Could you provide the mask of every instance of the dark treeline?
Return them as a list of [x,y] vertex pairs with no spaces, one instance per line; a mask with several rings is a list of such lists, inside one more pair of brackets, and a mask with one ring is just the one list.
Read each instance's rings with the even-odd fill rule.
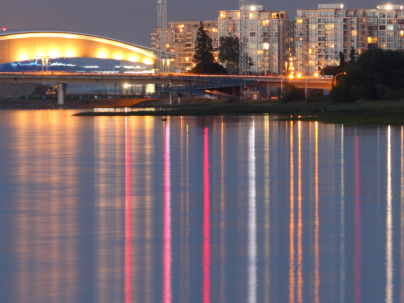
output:
[[400,51],[395,51],[376,49],[369,49],[363,53],[353,61],[348,63],[342,70],[346,73],[339,77],[338,85],[333,88],[330,96],[333,102],[344,103],[354,102],[360,100],[397,100],[404,97],[404,52]]

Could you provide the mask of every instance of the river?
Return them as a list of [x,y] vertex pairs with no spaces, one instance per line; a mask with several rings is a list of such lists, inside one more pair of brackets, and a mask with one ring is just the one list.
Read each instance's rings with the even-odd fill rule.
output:
[[404,302],[404,131],[402,127],[350,126],[303,122],[276,121],[270,116],[168,117],[166,122],[159,117],[74,117],[75,110],[2,110],[0,118],[0,302],[68,302],[143,302],[213,302],[290,302],[365,302]]

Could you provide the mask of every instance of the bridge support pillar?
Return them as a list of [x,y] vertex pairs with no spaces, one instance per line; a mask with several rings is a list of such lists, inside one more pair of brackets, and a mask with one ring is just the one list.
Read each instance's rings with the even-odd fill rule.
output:
[[267,95],[267,99],[270,99],[271,95],[270,97],[270,91],[269,82],[267,82],[267,88],[266,86]]
[[65,100],[67,84],[65,83],[59,83],[58,86],[58,105],[63,105],[65,104]]
[[181,98],[179,94],[178,97],[178,104],[181,104]]
[[[173,94],[171,91],[169,94],[169,104],[172,105],[173,103]],[[173,83],[171,80],[169,86],[172,87],[173,87]]]

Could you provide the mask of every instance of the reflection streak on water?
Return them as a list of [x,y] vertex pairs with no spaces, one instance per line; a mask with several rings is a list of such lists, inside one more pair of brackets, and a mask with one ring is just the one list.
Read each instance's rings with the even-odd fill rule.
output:
[[[15,172],[10,173],[10,189],[5,189],[8,175],[0,174],[0,192],[9,191],[8,201],[1,201],[0,236],[5,245],[0,249],[0,257],[8,258],[0,264],[0,281],[12,280],[11,291],[0,285],[0,293],[17,294],[6,303],[71,302],[223,302],[321,302],[362,302],[404,302],[404,128],[380,128],[380,139],[387,133],[387,140],[377,141],[377,131],[373,128],[344,127],[332,129],[317,123],[274,122],[270,117],[170,118],[167,124],[150,117],[99,117],[78,122],[50,121],[56,117],[43,111],[19,117],[14,132],[4,141],[15,149],[0,164],[7,166],[6,161],[14,161]],[[11,265],[17,270],[10,274]],[[400,208],[400,214],[392,212]],[[84,188],[89,181],[90,189]]]
[[340,235],[340,302],[343,303],[345,302],[345,194],[344,171],[344,127],[345,126],[341,125],[341,193],[340,216],[340,225],[341,230]]
[[360,174],[359,143],[359,139],[357,134],[355,140],[355,202],[355,217],[354,221],[355,239],[354,274],[355,302],[361,302],[361,237],[361,225],[360,202],[360,177],[359,172]]
[[221,117],[221,162],[221,202],[221,226],[220,228],[221,232],[220,243],[221,241],[220,248],[221,263],[220,272],[220,284],[221,302],[224,303],[226,300],[226,296],[225,294],[226,290],[225,285],[226,281],[225,276],[225,267],[226,261],[225,252],[226,254],[225,245],[225,194],[224,190],[225,186],[224,167],[225,166],[224,161],[224,128],[223,117]]
[[151,143],[152,135],[154,131],[154,122],[151,117],[145,117],[145,124],[146,130],[145,139],[146,139],[144,152],[146,156],[146,161],[147,165],[145,173],[146,173],[146,219],[145,217],[146,225],[146,234],[145,257],[146,270],[145,279],[145,288],[147,293],[146,298],[146,302],[153,302],[153,283],[152,279],[153,275],[153,249],[152,245],[153,235],[153,207],[154,205],[152,199],[152,188],[153,180],[151,176],[152,170],[152,163],[151,156],[153,153],[153,146]]
[[385,299],[386,303],[393,303],[393,259],[392,255],[393,245],[393,229],[392,206],[392,201],[391,168],[391,128],[389,125],[388,130],[387,155],[387,198],[386,221],[386,297]]
[[170,125],[168,121],[165,128],[164,155],[164,230],[163,267],[163,303],[172,303],[171,275],[171,209],[171,189],[170,146]]
[[[16,228],[18,232],[13,238],[13,242],[18,270],[14,272],[1,270],[6,274],[8,278],[3,277],[2,282],[13,278],[14,282],[18,289],[13,298],[18,302],[37,302],[58,301],[62,297],[66,300],[74,301],[77,297],[77,240],[74,236],[77,232],[77,203],[73,196],[77,194],[76,190],[78,186],[76,179],[69,177],[78,173],[78,169],[74,164],[63,162],[64,158],[69,152],[79,149],[78,143],[75,139],[79,130],[77,126],[72,124],[65,118],[61,120],[67,127],[63,138],[56,136],[51,129],[56,123],[56,118],[47,110],[40,111],[18,111],[14,118],[18,122],[15,126],[13,140],[14,152],[18,160],[14,173],[18,185],[16,195],[12,201],[6,201],[1,193],[1,204],[8,202],[13,204],[20,213],[15,219]],[[1,230],[8,236],[9,230]],[[2,245],[2,249],[12,249]],[[51,157],[54,153],[60,157]],[[62,187],[69,188],[62,192]],[[33,131],[41,128],[41,132]],[[65,214],[62,218],[61,213]]]
[[294,209],[294,163],[293,140],[293,123],[291,120],[290,125],[290,224],[289,229],[290,233],[289,238],[290,245],[289,268],[289,303],[295,303],[295,262],[294,233],[295,226]]
[[203,175],[204,183],[204,199],[203,222],[203,258],[202,262],[203,268],[203,303],[210,303],[210,239],[210,192],[209,159],[209,131],[207,126],[204,131],[204,144],[203,167],[204,171]]
[[257,286],[256,273],[256,253],[257,255],[256,248],[256,195],[255,172],[255,125],[253,120],[252,124],[249,131],[249,150],[248,167],[249,185],[248,189],[249,195],[248,203],[249,207],[248,221],[249,231],[249,242],[248,247],[249,262],[248,276],[249,280],[248,287],[249,287],[248,294],[249,292],[248,301],[250,303],[256,303],[256,290]]
[[404,128],[402,125],[401,130],[401,183],[401,234],[401,303],[404,303]]
[[314,285],[314,302],[319,303],[320,301],[319,297],[320,277],[319,266],[320,268],[319,245],[319,179],[318,172],[319,168],[318,150],[318,122],[315,122],[315,236],[314,251],[315,255],[314,264],[314,272],[315,278]]
[[302,178],[301,143],[301,120],[298,123],[298,225],[297,223],[298,231],[298,245],[297,243],[298,248],[297,265],[298,269],[297,280],[297,302],[302,303],[303,301],[303,281],[302,268],[303,264],[302,247]]
[[125,121],[126,153],[126,188],[125,219],[126,219],[125,226],[125,289],[126,303],[130,303],[132,294],[131,285],[132,270],[131,269],[132,263],[131,256],[132,258],[131,239],[131,177],[131,171],[130,164],[131,166],[130,151],[130,129],[128,123],[128,119],[126,116]]
[[264,155],[265,161],[265,186],[264,184],[265,192],[265,237],[264,241],[265,253],[265,291],[264,302],[270,302],[270,249],[270,192],[270,165],[269,136],[270,136],[269,131],[269,117],[265,115],[265,124],[264,128],[265,142],[265,151]]

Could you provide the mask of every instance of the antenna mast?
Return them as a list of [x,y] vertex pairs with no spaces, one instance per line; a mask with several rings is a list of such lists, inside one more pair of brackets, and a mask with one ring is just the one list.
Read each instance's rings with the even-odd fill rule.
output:
[[157,42],[158,48],[160,52],[160,59],[157,66],[161,72],[163,68],[164,68],[162,60],[163,55],[163,51],[167,50],[166,49],[167,39],[167,5],[166,0],[157,0]]
[[240,33],[239,44],[240,42],[239,49],[239,74],[242,75],[249,74],[249,42],[248,38],[249,34],[249,0],[239,0],[240,4]]

